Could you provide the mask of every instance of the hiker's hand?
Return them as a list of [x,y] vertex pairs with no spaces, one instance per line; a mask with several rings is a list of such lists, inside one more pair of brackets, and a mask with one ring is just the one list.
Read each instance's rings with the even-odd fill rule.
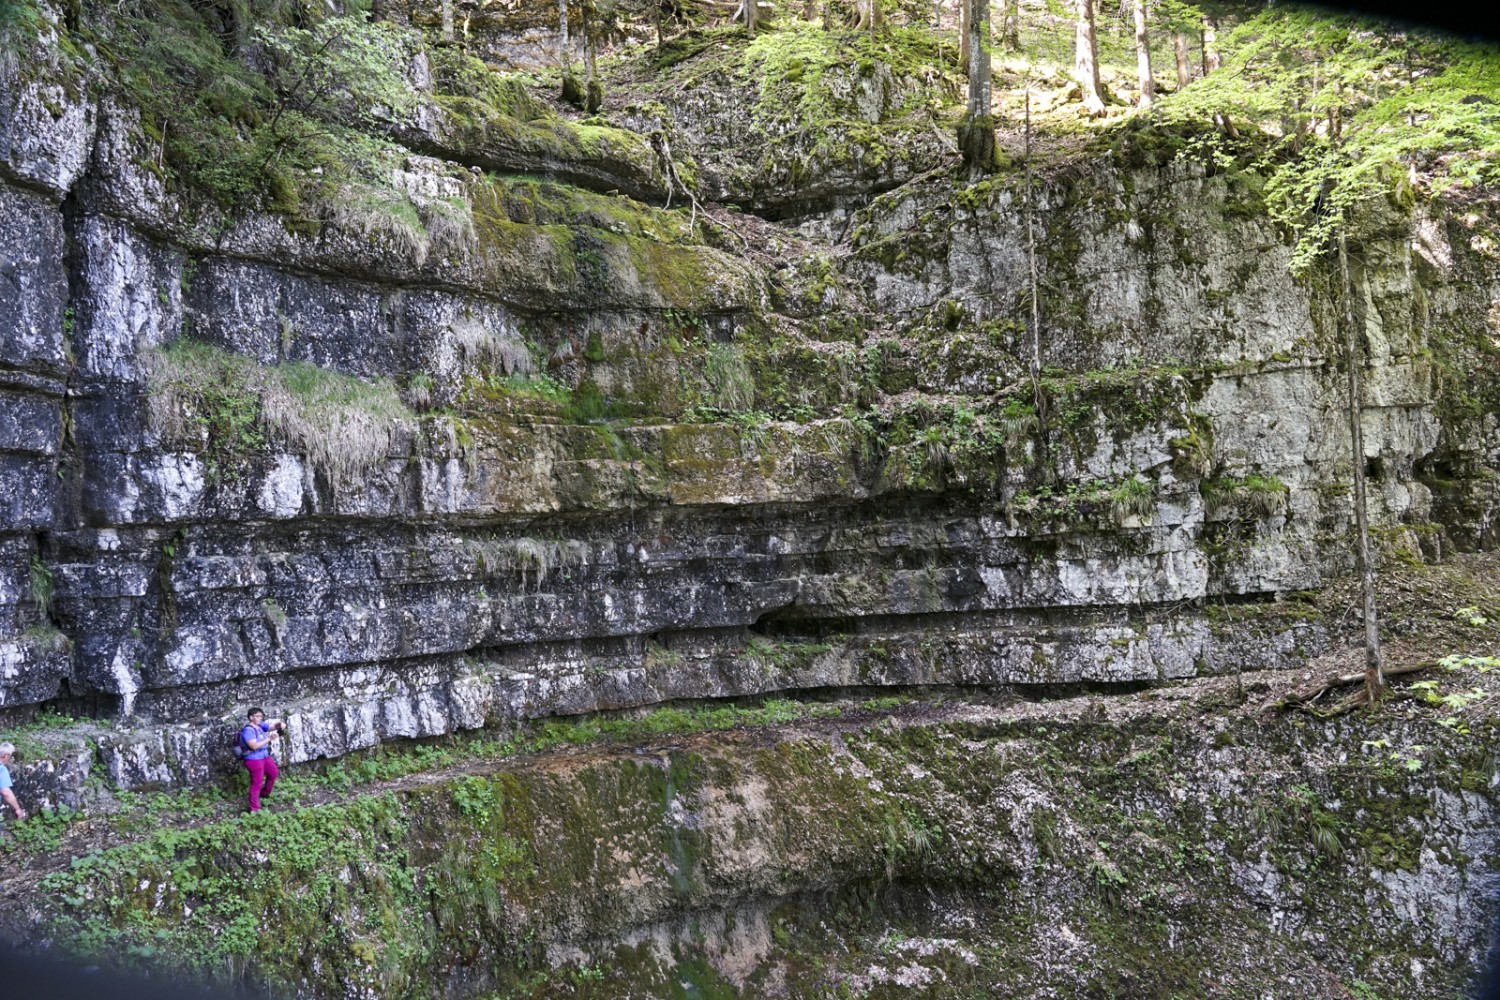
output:
[[27,811],[18,807],[15,811],[16,818],[19,820],[25,820],[28,815]]

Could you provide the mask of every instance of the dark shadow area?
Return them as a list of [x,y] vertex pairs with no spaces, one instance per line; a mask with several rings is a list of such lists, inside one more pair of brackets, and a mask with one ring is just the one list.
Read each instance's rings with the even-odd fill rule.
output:
[[0,946],[0,1000],[176,1000],[203,1000],[209,996],[223,1000],[265,1000],[263,994],[220,987],[211,990],[163,978],[128,977],[92,966],[80,967],[62,961],[25,954],[7,945]]

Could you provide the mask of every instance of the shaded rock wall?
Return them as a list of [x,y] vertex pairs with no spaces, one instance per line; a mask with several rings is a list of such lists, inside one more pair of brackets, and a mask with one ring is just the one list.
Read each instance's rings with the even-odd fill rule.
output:
[[[689,230],[682,213],[503,173],[547,164],[456,148],[453,163],[412,152],[389,180],[422,214],[444,198],[459,222],[421,238],[341,217],[216,216],[163,179],[133,112],[111,96],[90,97],[45,62],[3,65],[0,274],[15,293],[0,298],[0,459],[10,476],[0,548],[0,708],[19,721],[43,705],[116,718],[95,763],[122,787],[205,779],[219,758],[226,720],[252,701],[281,705],[296,725],[291,761],[525,717],[807,687],[900,684],[1131,682],[1297,662],[1330,642],[1317,624],[1291,624],[1261,636],[1214,634],[1200,609],[1206,599],[1263,599],[1314,586],[1350,565],[1341,379],[1326,288],[1288,275],[1288,249],[1259,212],[1253,177],[1108,159],[1045,179],[1038,196],[1046,303],[1043,344],[1054,413],[1006,423],[999,401],[1024,402],[1025,215],[1016,180],[965,185],[937,175],[875,199],[859,216],[852,260],[827,263],[838,294],[812,294],[809,313],[776,310],[784,270],[723,231]],[[1491,338],[1500,279],[1454,219],[1389,211],[1357,277],[1370,359],[1365,437],[1376,480],[1373,516],[1393,552],[1493,546],[1499,432],[1491,397],[1451,407],[1452,345]],[[554,158],[612,156],[586,133],[547,118]],[[350,398],[373,385],[385,409],[285,389],[312,371]],[[857,203],[916,171],[830,177]],[[723,157],[728,137],[685,127],[673,156]],[[877,72],[869,115],[879,123],[906,86]],[[854,330],[820,341],[808,331],[853,301]],[[525,154],[536,135],[488,130],[483,140]],[[436,125],[423,142],[471,142]]]

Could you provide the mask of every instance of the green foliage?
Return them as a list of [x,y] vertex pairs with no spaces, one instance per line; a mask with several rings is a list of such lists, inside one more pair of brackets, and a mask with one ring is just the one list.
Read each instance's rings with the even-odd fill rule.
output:
[[65,804],[54,809],[38,810],[23,821],[8,823],[4,829],[11,835],[1,842],[7,851],[22,851],[35,854],[42,854],[58,850],[69,827],[80,820],[80,813]]
[[1328,247],[1336,231],[1355,224],[1355,236],[1371,204],[1391,198],[1399,209],[1414,177],[1422,194],[1495,183],[1500,175],[1500,65],[1493,48],[1355,17],[1277,5],[1244,22],[1224,41],[1225,67],[1160,105],[1161,120],[1189,124],[1225,117],[1254,132],[1234,141],[1218,133],[1206,134],[1198,143],[1201,153],[1222,166],[1251,163],[1266,176],[1265,194],[1269,211],[1296,238],[1293,269],[1306,270]]
[[730,344],[713,343],[708,346],[704,366],[704,377],[707,383],[705,405],[730,413],[738,413],[752,410],[755,402],[755,387],[751,371],[742,351]]
[[55,584],[52,570],[41,561],[40,557],[34,554],[30,561],[29,591],[41,619],[46,620],[50,618],[52,601],[54,596]]
[[1156,493],[1156,482],[1133,476],[1117,480],[1094,480],[1069,483],[1064,489],[1045,484],[1031,491],[1019,491],[1012,497],[1011,506],[1016,513],[1037,521],[1054,520],[1073,521],[1107,515],[1117,522],[1130,517],[1146,517],[1153,513]]
[[147,166],[202,194],[223,209],[262,201],[282,211],[296,212],[306,183],[330,196],[344,182],[359,176],[379,180],[387,146],[362,133],[405,113],[415,99],[402,74],[416,35],[387,23],[371,23],[358,13],[324,16],[289,24],[290,9],[272,0],[251,0],[228,9],[181,0],[132,0],[93,24],[98,43],[111,58],[116,76],[141,111],[143,130],[156,149]]
[[1150,516],[1154,509],[1156,486],[1155,482],[1137,476],[1127,479],[1110,491],[1111,510],[1117,522],[1123,522],[1130,518],[1144,518]]
[[1500,658],[1489,656],[1468,656],[1457,654],[1452,654],[1441,659],[1438,664],[1446,670],[1450,671],[1469,668],[1474,669],[1481,673],[1486,673],[1500,669]]
[[0,0],[0,53],[12,50],[19,50],[27,42],[36,38],[44,23],[33,0]]
[[1206,508],[1211,515],[1228,511],[1251,517],[1268,518],[1286,513],[1290,489],[1275,476],[1252,474],[1244,477],[1227,477],[1205,480],[1201,486]]

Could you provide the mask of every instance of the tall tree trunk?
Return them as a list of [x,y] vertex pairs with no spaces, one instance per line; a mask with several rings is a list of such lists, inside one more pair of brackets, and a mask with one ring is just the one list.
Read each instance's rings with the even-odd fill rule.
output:
[[1201,35],[1202,63],[1202,70],[1204,77],[1217,70],[1221,64],[1221,59],[1216,44],[1217,20],[1205,17],[1202,22]]
[[1084,108],[1092,115],[1102,115],[1105,109],[1101,94],[1102,89],[1099,78],[1094,4],[1093,0],[1075,0],[1077,16],[1075,46],[1075,76],[1082,91]]
[[1338,238],[1338,259],[1341,273],[1346,362],[1348,367],[1348,419],[1350,424],[1354,503],[1358,554],[1363,602],[1366,673],[1365,694],[1372,705],[1382,692],[1385,683],[1378,628],[1373,565],[1366,505],[1365,459],[1361,422],[1362,398],[1360,371],[1363,361],[1356,333],[1352,300],[1354,292],[1350,275],[1345,237],[1341,228]]
[[602,105],[602,87],[598,80],[596,69],[596,40],[591,17],[592,9],[592,0],[584,0],[581,6],[581,15],[582,19],[581,30],[583,35],[585,64],[584,110],[591,114],[599,110]]
[[1139,88],[1140,94],[1138,105],[1143,108],[1151,107],[1155,97],[1155,89],[1147,30],[1147,20],[1145,0],[1134,0],[1134,19]]
[[816,0],[805,0],[802,15],[802,20],[809,22],[814,22],[817,18],[817,5]]
[[1002,42],[1005,48],[1009,51],[1015,52],[1020,50],[1019,23],[1020,17],[1019,0],[1005,0],[1002,33]]
[[960,69],[967,74],[970,60],[970,34],[969,30],[970,0],[956,0],[958,11],[959,57]]
[[444,43],[452,43],[454,39],[454,25],[453,0],[441,0],[440,10],[441,16],[441,38]]
[[880,0],[867,0],[868,6],[868,27],[872,35],[881,26],[882,18]]
[[559,62],[565,78],[571,74],[569,46],[568,0],[559,0]]
[[1190,83],[1191,73],[1187,51],[1187,43],[1186,36],[1178,31],[1174,36],[1174,53],[1176,64],[1177,82],[1179,91]]
[[758,23],[758,6],[756,0],[742,0],[745,24],[748,36],[753,37]]
[[990,22],[988,0],[966,0],[969,27],[968,96],[966,111],[958,130],[959,145],[965,163],[973,174],[993,171],[998,164],[998,151],[992,107],[992,83],[990,63]]

